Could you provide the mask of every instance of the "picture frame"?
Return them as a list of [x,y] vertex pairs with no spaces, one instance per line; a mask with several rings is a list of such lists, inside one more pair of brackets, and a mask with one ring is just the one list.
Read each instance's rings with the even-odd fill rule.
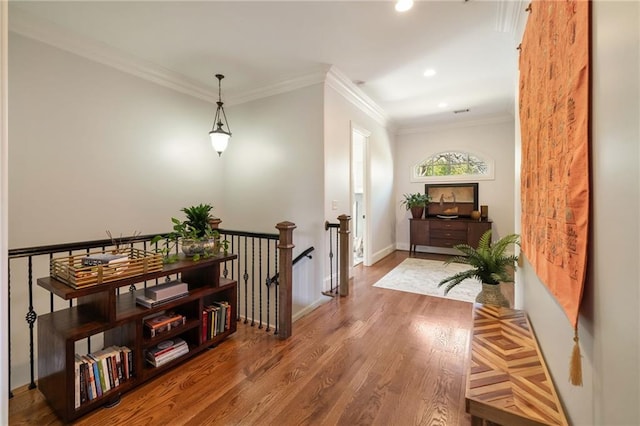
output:
[[430,202],[427,206],[426,215],[430,217],[457,218],[455,217],[470,217],[472,211],[478,211],[478,182],[471,183],[425,184],[425,194],[430,197]]

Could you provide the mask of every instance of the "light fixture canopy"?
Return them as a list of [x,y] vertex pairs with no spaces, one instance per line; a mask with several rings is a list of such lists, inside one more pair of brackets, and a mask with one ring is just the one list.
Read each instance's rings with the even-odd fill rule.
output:
[[[221,98],[221,81],[225,76],[221,74],[217,74],[214,76],[218,79],[219,91],[219,99],[217,102],[217,107],[215,115],[213,127],[209,134],[213,147],[220,157],[223,151],[224,152],[228,145],[229,140],[231,136],[230,127],[229,127]],[[226,125],[226,131],[224,128]]]

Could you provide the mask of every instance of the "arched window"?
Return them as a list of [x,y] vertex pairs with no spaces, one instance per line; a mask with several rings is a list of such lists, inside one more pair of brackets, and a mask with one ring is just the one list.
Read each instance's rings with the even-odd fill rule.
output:
[[444,181],[467,180],[471,179],[480,180],[488,180],[494,178],[493,167],[493,161],[481,157],[473,153],[458,151],[447,151],[438,153],[427,158],[413,167],[413,181]]

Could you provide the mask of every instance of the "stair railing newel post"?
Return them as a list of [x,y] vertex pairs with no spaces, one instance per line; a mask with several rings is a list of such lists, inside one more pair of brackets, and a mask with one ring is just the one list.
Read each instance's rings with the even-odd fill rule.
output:
[[278,314],[278,337],[281,339],[286,339],[292,335],[292,270],[293,258],[292,253],[295,246],[293,243],[293,230],[297,227],[294,223],[286,221],[277,224],[276,227],[279,231],[279,241],[278,245],[279,253],[279,279],[278,292],[280,308]]
[[351,216],[344,214],[337,217],[340,223],[339,232],[340,247],[339,254],[339,282],[340,296],[349,296],[349,238],[350,233],[349,224]]

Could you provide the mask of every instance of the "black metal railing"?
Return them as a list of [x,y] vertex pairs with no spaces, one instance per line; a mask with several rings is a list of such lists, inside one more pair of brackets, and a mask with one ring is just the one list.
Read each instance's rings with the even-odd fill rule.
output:
[[[342,297],[349,295],[349,274],[350,252],[350,234],[349,225],[351,217],[345,214],[343,214],[337,217],[339,223],[335,223],[325,222],[325,229],[328,233],[329,261],[330,289],[322,294],[333,297],[338,294]],[[334,287],[334,277],[336,284]],[[335,240],[335,248],[334,245],[334,238]],[[335,267],[335,275],[334,272],[334,265]]]
[[[28,383],[30,388],[36,388],[35,365],[36,361],[34,341],[38,312],[45,313],[73,306],[74,300],[66,302],[34,284],[37,278],[49,275],[49,264],[56,255],[65,256],[96,250],[105,250],[116,245],[112,239],[89,241],[23,248],[9,250],[8,282],[9,305],[13,307],[13,321],[9,310],[9,371],[8,384],[11,397],[11,382],[14,371],[20,378],[20,385]],[[227,240],[229,244],[228,252],[238,254],[238,260],[224,262],[221,266],[221,275],[238,281],[238,299],[237,320],[278,335],[278,307],[279,303],[277,287],[271,285],[278,278],[278,234],[254,233],[250,232],[218,229],[222,240]],[[150,241],[156,234],[118,238],[119,244],[146,250],[154,250],[159,247],[152,245]],[[26,307],[25,322],[17,321],[16,311],[21,306]],[[86,340],[87,351],[91,352],[92,336]],[[135,291],[136,287],[132,285],[128,291]],[[141,285],[148,286],[146,281]]]
[[331,223],[325,220],[325,230],[328,234],[329,243],[328,241],[329,253],[328,252],[329,261],[329,274],[330,288],[322,293],[333,298],[339,293],[338,281],[339,261],[339,233],[340,223]]
[[[293,265],[297,264],[299,261],[306,257],[307,258],[311,259],[312,257],[310,253],[314,251],[316,249],[312,246],[305,250],[293,259],[292,264]],[[266,284],[268,287],[274,284],[278,285],[279,272],[278,272],[270,278],[268,278]]]
[[[223,267],[222,272],[224,276],[238,281],[238,301],[237,320],[253,326],[257,324],[259,329],[265,327],[267,331],[274,330],[274,334],[278,334],[277,310],[278,306],[278,292],[270,286],[270,277],[278,274],[278,234],[257,233],[219,229],[221,239],[229,241],[229,251],[238,254],[238,260],[235,264],[235,268],[228,269],[227,261]],[[264,289],[261,283],[265,284]]]

